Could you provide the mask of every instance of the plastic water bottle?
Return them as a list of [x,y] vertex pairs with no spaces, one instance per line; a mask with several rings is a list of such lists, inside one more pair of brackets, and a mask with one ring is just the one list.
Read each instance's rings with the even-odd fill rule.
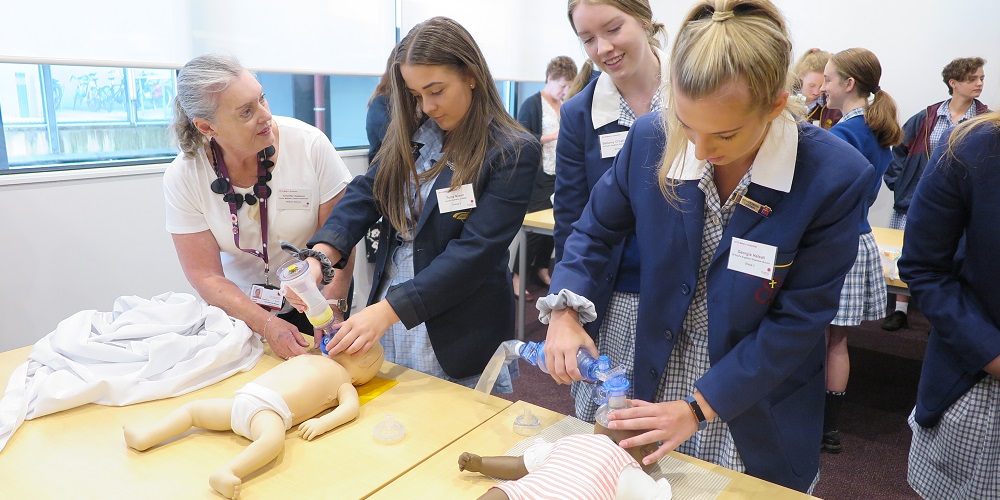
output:
[[[577,365],[584,379],[594,382],[600,380],[600,374],[611,369],[611,359],[607,356],[600,356],[596,359],[591,356],[587,350],[581,347],[577,353]],[[532,365],[537,367],[545,373],[550,373],[546,366],[544,350],[545,341],[539,342],[527,341],[529,342],[521,342],[516,348],[520,357]]]

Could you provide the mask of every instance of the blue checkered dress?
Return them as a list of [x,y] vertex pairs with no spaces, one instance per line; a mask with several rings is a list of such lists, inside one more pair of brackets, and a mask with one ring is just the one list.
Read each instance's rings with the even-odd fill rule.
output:
[[[838,312],[830,324],[840,326],[858,326],[863,321],[872,321],[884,318],[887,305],[887,290],[878,248],[872,233],[860,234],[858,254],[855,262],[847,275],[841,292]],[[864,118],[864,107],[859,107],[842,116],[840,123],[856,117]]]
[[[380,340],[385,352],[385,360],[469,387],[475,387],[479,379],[478,375],[461,379],[454,379],[446,374],[438,361],[428,336],[426,325],[422,323],[409,330],[400,321],[390,327]],[[422,145],[416,163],[416,167],[418,174],[428,171],[443,155],[442,148],[444,133],[433,120],[427,120],[413,136],[413,140]],[[379,294],[379,300],[384,299],[389,288],[414,278],[413,255],[413,241],[400,235],[400,244],[392,254],[386,278]],[[513,391],[511,377],[508,367],[504,367],[494,387],[494,393],[509,393]],[[415,183],[412,188],[422,201],[421,206],[426,206],[426,201],[431,193],[435,179],[428,179],[417,192]],[[412,219],[420,218],[417,213]]]
[[[614,363],[623,365],[628,377],[632,380],[634,369],[635,332],[638,314],[639,293],[613,291],[603,318],[598,318],[602,321],[598,334],[597,345],[599,353],[609,356]],[[575,411],[578,418],[590,422],[594,422],[597,407],[592,398],[593,385],[582,382],[573,382],[570,392],[575,402]],[[623,126],[631,128],[637,118],[634,112],[623,97],[619,93],[619,117],[617,123]],[[651,112],[662,111],[661,89],[657,89],[651,100]],[[628,397],[634,397],[630,387]]]
[[908,419],[913,435],[909,456],[908,483],[921,497],[929,499],[1000,499],[1000,380],[988,375],[956,401],[943,415],[936,426],[926,429],[916,423],[912,412]]

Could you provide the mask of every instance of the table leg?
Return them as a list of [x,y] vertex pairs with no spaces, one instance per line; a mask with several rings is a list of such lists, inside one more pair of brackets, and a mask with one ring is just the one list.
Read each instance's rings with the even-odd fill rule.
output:
[[519,278],[519,284],[516,319],[517,323],[517,340],[523,340],[525,336],[525,310],[526,278],[526,230],[522,228],[518,234],[518,246],[519,264],[518,268]]

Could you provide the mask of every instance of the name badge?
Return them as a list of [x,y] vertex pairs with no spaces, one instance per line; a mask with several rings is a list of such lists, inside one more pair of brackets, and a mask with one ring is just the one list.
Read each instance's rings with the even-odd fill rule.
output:
[[437,189],[436,192],[440,213],[443,214],[460,210],[467,210],[476,207],[476,203],[474,191],[472,184],[466,184],[453,190],[450,188]]
[[765,279],[772,280],[777,247],[761,243],[733,237],[731,247],[728,268],[740,272]]
[[310,190],[304,189],[280,188],[276,190],[276,208],[280,210],[308,210],[312,208],[313,204]]
[[624,145],[628,132],[626,131],[622,132],[603,134],[599,136],[600,141],[602,158],[614,158]]
[[250,298],[257,304],[270,309],[282,309],[283,295],[280,289],[270,288],[260,284],[253,284],[250,289]]

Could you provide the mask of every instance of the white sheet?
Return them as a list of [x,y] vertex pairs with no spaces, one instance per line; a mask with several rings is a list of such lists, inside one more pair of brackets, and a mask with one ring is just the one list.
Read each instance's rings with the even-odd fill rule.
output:
[[252,369],[263,353],[262,341],[242,321],[232,319],[223,311],[189,294],[165,293],[149,299],[132,296],[117,298],[111,312],[81,311],[60,322],[55,330],[40,340],[33,346],[27,362],[15,369],[8,382],[0,407],[0,452],[23,421],[90,403],[119,406],[176,396],[213,384],[240,372]]

